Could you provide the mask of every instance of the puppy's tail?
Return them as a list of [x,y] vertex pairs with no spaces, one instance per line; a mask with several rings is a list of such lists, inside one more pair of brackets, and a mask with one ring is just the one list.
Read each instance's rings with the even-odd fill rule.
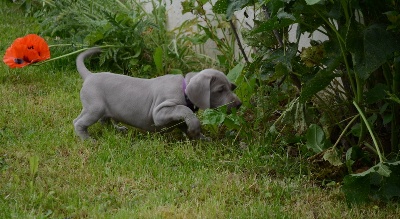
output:
[[94,47],[96,48],[91,48],[79,54],[76,60],[76,63],[77,69],[81,76],[83,80],[86,80],[84,79],[92,73],[86,68],[86,67],[84,63],[85,58],[86,58],[94,54],[101,53],[101,50],[102,49]]

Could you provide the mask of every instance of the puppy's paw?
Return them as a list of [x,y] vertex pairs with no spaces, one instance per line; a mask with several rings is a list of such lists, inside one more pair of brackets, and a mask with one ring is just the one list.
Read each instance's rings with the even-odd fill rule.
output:
[[115,126],[116,130],[122,133],[127,133],[128,132],[128,128],[124,126]]
[[199,140],[200,139],[202,141],[210,142],[211,140],[211,138],[209,137],[204,136],[201,132]]
[[195,129],[191,130],[187,130],[187,133],[190,138],[194,140],[196,140],[201,139],[203,135],[201,133],[199,129]]

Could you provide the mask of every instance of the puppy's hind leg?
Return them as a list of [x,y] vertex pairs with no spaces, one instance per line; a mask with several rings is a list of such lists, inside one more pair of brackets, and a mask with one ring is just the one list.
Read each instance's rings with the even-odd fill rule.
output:
[[87,110],[83,109],[81,113],[73,122],[75,131],[78,136],[83,140],[90,138],[90,136],[87,130],[89,126],[95,123],[101,118],[101,113],[89,112]]

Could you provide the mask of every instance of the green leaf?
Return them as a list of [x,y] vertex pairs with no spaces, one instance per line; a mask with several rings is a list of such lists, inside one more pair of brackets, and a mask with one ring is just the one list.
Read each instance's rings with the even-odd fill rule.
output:
[[382,14],[385,14],[387,16],[388,20],[392,23],[396,23],[400,21],[400,16],[398,11],[389,11]]
[[237,130],[241,128],[241,124],[245,123],[242,117],[239,115],[235,113],[231,113],[233,114],[229,114],[224,121],[224,125],[228,128],[231,129],[235,129]]
[[371,191],[369,180],[370,182],[369,177],[358,177],[350,175],[344,176],[342,190],[345,194],[346,200],[349,203],[361,203],[365,202],[369,200],[369,195]]
[[227,115],[219,111],[211,109],[207,109],[203,111],[202,123],[205,125],[219,125],[223,123],[225,119],[226,116]]
[[189,13],[193,12],[196,8],[196,7],[193,1],[183,1],[181,2],[182,10],[182,14]]
[[103,32],[99,29],[89,33],[85,38],[85,42],[90,45],[95,45],[96,43],[104,38],[104,36]]
[[321,2],[325,0],[306,0],[306,3],[309,5],[313,5]]
[[243,70],[243,68],[246,66],[242,63],[237,64],[233,69],[231,69],[227,75],[228,78],[230,82],[235,83],[236,83],[237,80],[241,74]]
[[384,163],[379,163],[375,168],[376,172],[383,176],[388,177],[389,177],[392,171],[390,170],[388,166],[383,164]]
[[157,71],[159,74],[163,72],[163,49],[161,47],[157,47],[153,55],[154,62],[156,66]]
[[385,99],[387,94],[386,92],[390,89],[389,88],[388,86],[384,84],[378,83],[371,89],[366,93],[365,97],[365,101],[367,104],[371,104],[376,103],[381,100]]
[[400,197],[400,161],[390,163],[380,163],[372,167],[368,170],[364,172],[357,174],[351,174],[346,176],[343,181],[343,185],[342,189],[345,194],[347,203],[360,203],[368,201],[371,197],[378,198],[384,201],[387,201],[394,197]]
[[278,62],[275,66],[275,72],[273,79],[275,79],[275,80],[282,76],[287,75],[289,74],[289,70],[287,66],[283,63],[282,62]]
[[371,173],[375,172],[381,175],[386,177],[390,176],[391,171],[390,170],[388,166],[387,167],[384,163],[380,163],[372,167],[366,171],[365,171],[361,173],[355,174],[351,174],[354,176],[365,176]]
[[393,120],[393,113],[389,113],[391,114],[387,114],[383,115],[383,123],[381,124],[385,125],[389,123]]
[[359,74],[362,79],[366,80],[373,71],[374,71],[387,61],[393,57],[394,53],[399,47],[398,43],[389,33],[384,26],[377,25],[373,25],[367,28],[366,28],[363,34],[363,42],[364,46],[363,49],[363,53],[359,54],[357,53],[353,53],[353,58],[356,72]]
[[229,19],[231,18],[235,11],[241,10],[242,8],[250,2],[250,0],[228,0],[228,3],[226,11],[226,18]]
[[326,70],[320,70],[317,74],[304,85],[301,92],[299,100],[300,102],[304,103],[317,93],[322,90],[326,88],[336,76],[334,73]]
[[280,19],[276,16],[275,16],[261,23],[259,22],[259,26],[254,29],[254,30],[250,33],[255,34],[263,32],[268,32],[282,28],[287,27],[295,23],[296,23],[296,21],[290,18],[285,18]]
[[332,147],[326,151],[325,152],[323,156],[323,159],[327,161],[331,164],[335,166],[339,166],[343,164],[336,149]]
[[29,157],[29,161],[30,169],[31,176],[35,176],[37,174],[39,165],[39,157],[37,156],[31,156],[33,157]]
[[213,5],[212,11],[217,14],[226,14],[228,6],[228,0],[217,0],[219,1],[215,2],[214,7]]
[[307,148],[311,149],[316,153],[322,152],[323,150],[327,148],[326,142],[325,135],[322,128],[319,126],[315,124],[312,124],[307,131],[306,136],[306,144]]
[[398,162],[391,163],[387,163],[391,171],[391,173],[390,177],[386,178],[383,183],[381,191],[382,191],[382,196],[387,200],[389,200],[394,197],[400,197],[400,183],[399,185],[400,179],[400,161],[396,161]]
[[196,34],[196,35],[189,37],[185,37],[185,39],[189,40],[191,42],[195,45],[200,45],[206,43],[207,41],[210,37],[208,35],[204,34]]

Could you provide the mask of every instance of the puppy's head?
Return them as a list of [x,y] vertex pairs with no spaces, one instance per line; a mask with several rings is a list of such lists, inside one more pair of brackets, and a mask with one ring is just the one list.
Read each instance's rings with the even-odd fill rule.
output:
[[188,84],[185,92],[188,97],[192,103],[201,109],[216,108],[225,105],[228,107],[228,112],[230,112],[232,108],[239,108],[242,104],[239,99],[233,92],[236,86],[229,81],[225,74],[219,71],[212,69],[206,69],[196,74],[196,75],[191,78]]

